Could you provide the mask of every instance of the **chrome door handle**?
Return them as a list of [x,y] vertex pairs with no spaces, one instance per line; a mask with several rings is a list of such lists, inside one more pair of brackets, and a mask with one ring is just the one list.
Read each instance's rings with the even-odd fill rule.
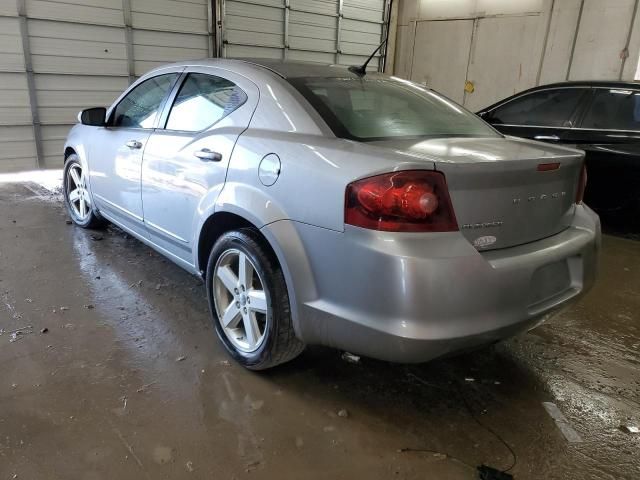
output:
[[126,146],[132,149],[139,149],[142,147],[142,143],[136,140],[131,140],[125,143]]
[[561,138],[556,135],[539,135],[534,137],[535,140],[546,141],[559,141],[560,139]]
[[195,156],[203,161],[211,161],[218,162],[222,160],[222,156],[220,153],[212,151],[206,148],[201,149],[201,150],[194,152]]

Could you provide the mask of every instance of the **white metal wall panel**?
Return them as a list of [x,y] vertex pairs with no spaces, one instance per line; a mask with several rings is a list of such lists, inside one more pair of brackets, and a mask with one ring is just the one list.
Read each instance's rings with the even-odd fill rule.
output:
[[29,22],[29,32],[31,52],[34,71],[40,73],[83,74],[127,75],[127,59],[124,34],[123,28],[108,27],[56,21],[33,20]]
[[0,91],[0,125],[29,125],[31,122],[31,116],[26,74],[17,72],[13,73],[4,72],[0,74],[0,80],[2,84]]
[[139,76],[151,69],[163,64],[181,59],[193,59],[204,58],[208,56],[208,37],[204,35],[198,35],[135,29],[132,33],[135,75]]
[[46,19],[85,24],[123,26],[122,1],[120,0],[25,0],[28,18],[35,18]]
[[271,57],[276,58],[281,57],[284,46],[284,24],[285,16],[283,0],[264,0],[254,3],[236,0],[227,0],[224,5],[224,26],[223,43],[232,48],[225,48],[228,57],[243,56]]
[[131,0],[132,25],[134,28],[173,32],[200,33],[206,35],[208,30],[207,0],[197,2],[176,0]]
[[[291,50],[316,51],[316,52],[335,53],[336,49],[336,35],[338,19],[337,14],[333,16],[324,14],[318,14],[292,10],[289,17],[289,45]],[[297,4],[292,1],[292,6]],[[332,7],[336,8],[335,3]]]
[[6,172],[26,170],[32,170],[37,167],[35,159],[36,153],[33,134],[33,127],[17,125],[15,126],[0,126],[0,143],[2,147],[0,150],[0,172]]
[[[223,54],[227,57],[247,57],[276,58],[312,61],[325,63],[360,64],[376,49],[382,40],[386,0],[223,0]],[[378,67],[378,57],[370,62],[370,67]]]
[[35,81],[40,120],[44,125],[69,125],[76,122],[77,113],[82,109],[92,105],[99,106],[109,106],[113,101],[127,86],[128,82],[126,77],[87,76],[36,74]]
[[22,48],[19,22],[19,18],[4,17],[0,17],[0,71],[24,71],[24,58]]

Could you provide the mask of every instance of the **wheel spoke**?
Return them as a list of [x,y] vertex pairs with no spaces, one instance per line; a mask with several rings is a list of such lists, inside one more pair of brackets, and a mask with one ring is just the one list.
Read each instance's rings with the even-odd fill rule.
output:
[[247,256],[243,253],[239,253],[238,258],[238,276],[241,284],[245,286],[248,291],[252,285],[253,269],[252,265]]
[[236,289],[238,284],[238,279],[234,273],[229,266],[223,266],[218,269],[216,273],[217,277],[223,284],[232,295],[234,294],[234,289]]
[[80,199],[79,206],[80,213],[80,217],[84,218],[86,214],[86,205],[84,199]]
[[243,320],[246,339],[250,347],[254,347],[258,342],[260,338],[260,332],[259,327],[256,320],[255,315],[250,313],[243,315]]
[[84,170],[81,170],[80,173],[80,179],[81,185],[84,189],[85,183],[85,177]]
[[267,310],[267,305],[265,293],[263,290],[250,290],[248,293],[248,298],[249,302],[248,306],[252,311],[261,313],[266,314]]
[[81,187],[82,185],[81,181],[76,168],[71,167],[69,171],[69,173],[76,187]]
[[222,317],[221,322],[224,328],[237,328],[241,317],[240,315],[240,311],[235,303],[230,303],[224,313]]
[[80,190],[81,189],[77,188],[71,191],[70,190],[68,197],[70,202],[76,202],[80,197]]

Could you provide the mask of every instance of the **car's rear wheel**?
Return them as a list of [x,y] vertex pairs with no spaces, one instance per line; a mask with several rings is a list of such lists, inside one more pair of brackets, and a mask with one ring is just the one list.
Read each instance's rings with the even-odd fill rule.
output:
[[229,353],[242,365],[253,370],[266,369],[293,359],[303,351],[304,345],[294,334],[287,290],[283,274],[277,260],[265,246],[259,235],[251,229],[226,232],[216,242],[210,254],[206,275],[206,284],[210,307],[216,332]]
[[77,225],[83,228],[97,228],[103,226],[105,222],[93,210],[91,199],[87,186],[86,177],[86,173],[76,154],[71,154],[66,160],[63,173],[63,193],[65,205],[68,213],[72,221]]

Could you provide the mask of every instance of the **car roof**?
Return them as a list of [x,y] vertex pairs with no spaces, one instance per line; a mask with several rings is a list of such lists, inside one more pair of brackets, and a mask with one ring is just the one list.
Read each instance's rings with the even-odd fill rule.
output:
[[501,99],[494,103],[479,110],[478,113],[489,111],[499,106],[523,95],[538,91],[556,88],[573,88],[577,87],[590,88],[640,88],[640,81],[605,80],[580,80],[578,81],[567,81],[541,85],[527,89]]
[[[308,77],[329,77],[352,78],[359,78],[358,75],[348,70],[348,66],[331,64],[327,64],[312,62],[256,58],[240,58],[236,59],[226,58],[208,58],[196,60],[184,61],[171,64],[171,66],[224,66],[228,67],[237,66],[245,66],[250,65],[266,69],[274,73],[283,78]],[[380,76],[378,72],[367,70],[367,76]],[[169,65],[164,65],[162,68]]]
[[640,87],[640,81],[605,80],[581,80],[577,81],[568,81],[542,85],[535,87],[529,90],[550,88],[551,87],[573,87],[577,86],[588,87],[603,87],[607,88],[630,87]]

